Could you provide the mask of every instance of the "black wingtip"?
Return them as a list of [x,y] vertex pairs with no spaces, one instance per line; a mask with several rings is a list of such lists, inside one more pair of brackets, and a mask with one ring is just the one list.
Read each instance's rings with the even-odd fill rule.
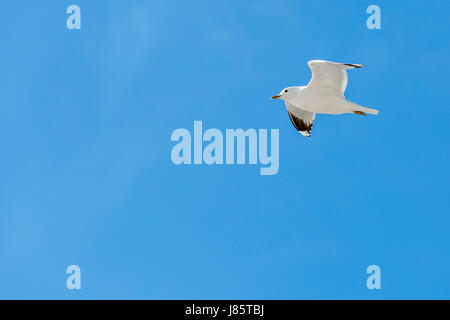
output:
[[345,64],[343,65],[349,66],[355,68],[359,68],[364,67],[364,65],[356,64]]

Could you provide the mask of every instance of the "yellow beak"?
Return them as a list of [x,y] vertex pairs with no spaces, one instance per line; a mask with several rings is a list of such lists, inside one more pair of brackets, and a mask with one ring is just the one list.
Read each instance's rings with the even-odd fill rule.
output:
[[276,96],[272,96],[271,99],[277,99],[281,97],[281,95],[274,95]]

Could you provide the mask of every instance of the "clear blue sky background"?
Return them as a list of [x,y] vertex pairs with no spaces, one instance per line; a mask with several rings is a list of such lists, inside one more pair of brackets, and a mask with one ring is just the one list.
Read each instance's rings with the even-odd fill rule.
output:
[[[449,137],[449,1],[136,1],[53,1],[10,1],[2,3],[0,36],[1,40],[0,189],[0,298],[80,299],[123,298],[150,299],[337,299],[450,298]],[[259,166],[175,166],[170,159],[172,131],[177,128],[192,129],[194,120],[202,120],[204,128],[280,128],[280,170],[276,176],[259,176]],[[311,139],[304,138],[292,127],[283,104],[268,98],[286,86],[307,84],[311,75],[306,63],[312,58],[367,65],[362,69],[350,71],[346,97],[362,105],[381,109],[378,117],[318,115]],[[78,264],[82,271],[82,291],[68,291],[65,286],[67,265]],[[82,7],[82,31],[71,31],[66,28],[66,7],[72,3]],[[374,263],[382,267],[382,291],[366,289],[366,267]],[[366,29],[366,9],[372,3],[382,7],[382,30]]]

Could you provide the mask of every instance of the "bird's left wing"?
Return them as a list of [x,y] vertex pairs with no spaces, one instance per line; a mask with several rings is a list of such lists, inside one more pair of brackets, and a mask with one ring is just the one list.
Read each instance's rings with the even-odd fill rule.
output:
[[300,132],[303,136],[310,137],[310,133],[314,122],[315,117],[315,113],[304,110],[293,105],[287,102],[286,103],[286,107],[288,111],[290,119],[295,128]]
[[312,73],[312,77],[308,85],[308,87],[315,89],[319,92],[335,95],[343,97],[345,92],[348,80],[347,71],[349,69],[360,68],[364,66],[357,64],[351,64],[337,63],[328,61],[320,60],[312,60],[307,63]]

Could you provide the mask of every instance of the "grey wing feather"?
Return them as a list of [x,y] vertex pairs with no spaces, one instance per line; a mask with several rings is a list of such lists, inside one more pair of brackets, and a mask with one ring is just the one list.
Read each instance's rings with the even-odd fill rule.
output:
[[312,60],[307,63],[312,73],[312,77],[308,85],[308,86],[324,93],[325,94],[330,94],[339,96],[343,97],[347,86],[348,80],[347,70],[356,68],[360,68],[364,66],[359,64],[337,63],[329,61],[317,60]]

